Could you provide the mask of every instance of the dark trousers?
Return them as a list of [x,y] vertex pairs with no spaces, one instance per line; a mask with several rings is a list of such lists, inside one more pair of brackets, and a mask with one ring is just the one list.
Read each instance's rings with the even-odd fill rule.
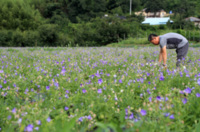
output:
[[189,47],[189,43],[186,44],[186,45],[180,48],[176,49],[177,57],[177,61],[176,66],[179,67],[182,62],[183,65],[184,61],[184,60],[187,54]]

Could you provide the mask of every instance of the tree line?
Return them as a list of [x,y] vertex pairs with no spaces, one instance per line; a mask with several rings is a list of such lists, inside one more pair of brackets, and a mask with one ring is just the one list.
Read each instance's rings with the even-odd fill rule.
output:
[[[133,14],[129,15],[130,7],[130,0],[0,0],[0,46],[66,46],[102,46],[111,43],[120,41],[121,39],[136,35],[136,32],[143,32],[150,30],[153,32],[167,28],[178,29],[195,29],[194,25],[189,22],[184,21],[184,18],[191,16],[200,17],[200,3],[196,0],[153,0],[132,0],[131,10]],[[174,14],[173,16],[174,24],[172,25],[168,23],[167,25],[155,26],[141,25],[141,23],[144,19],[143,17],[134,15],[134,11],[139,11],[145,8],[149,11],[154,12],[163,9],[168,12],[172,10]],[[106,13],[109,16],[105,16]]]

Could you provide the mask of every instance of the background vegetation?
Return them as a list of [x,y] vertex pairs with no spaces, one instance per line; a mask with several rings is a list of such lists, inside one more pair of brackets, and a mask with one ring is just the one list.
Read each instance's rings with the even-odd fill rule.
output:
[[[146,37],[146,33],[155,33],[162,32],[169,30],[185,34],[185,32],[196,32],[196,37],[185,37],[199,42],[199,33],[198,28],[193,25],[192,23],[184,21],[184,18],[191,16],[200,17],[200,3],[196,0],[163,0],[161,1],[157,0],[153,1],[149,0],[132,0],[132,15],[129,14],[130,0],[0,0],[0,46],[52,46],[102,46],[129,38]],[[146,7],[147,11],[151,11],[155,12],[163,8],[166,12],[173,11],[174,14],[171,19],[175,22],[172,24],[168,24],[164,26],[156,26],[140,25],[144,18],[141,16],[135,16],[133,12],[143,10]],[[106,13],[109,17],[104,17]]]

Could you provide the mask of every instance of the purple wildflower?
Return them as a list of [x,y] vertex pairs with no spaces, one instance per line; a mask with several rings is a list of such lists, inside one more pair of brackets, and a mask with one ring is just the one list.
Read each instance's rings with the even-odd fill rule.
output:
[[196,97],[200,97],[200,93],[196,93]]
[[171,114],[169,113],[165,113],[164,116],[167,117]]
[[92,118],[91,115],[87,116],[88,121],[89,120],[93,119]]
[[119,83],[122,83],[122,80],[120,78]]
[[66,69],[62,69],[61,74],[64,75],[66,71]]
[[100,74],[98,73],[95,74],[96,77],[100,77]]
[[59,87],[59,84],[56,82],[54,82],[54,86]]
[[171,114],[169,118],[171,119],[175,119],[173,113],[172,116]]
[[198,85],[200,85],[200,77],[197,81]]
[[152,97],[149,97],[149,102],[152,102]]
[[12,118],[10,114],[7,118],[9,120]]
[[102,79],[98,79],[98,83],[101,85],[103,82],[103,80]]
[[161,97],[159,96],[158,96],[155,98],[159,101],[161,101]]
[[88,91],[84,89],[83,90],[82,88],[82,92],[85,93]]
[[69,90],[66,90],[66,93],[69,93]]
[[132,112],[131,115],[130,114],[129,119],[132,119],[130,120],[134,119],[134,116]]
[[49,90],[50,88],[50,86],[46,86],[46,90]]
[[148,94],[151,94],[150,89],[149,91],[149,87],[147,90]]
[[67,94],[65,94],[65,98],[69,98]]
[[39,119],[37,122],[37,125],[41,125],[41,121]]
[[140,112],[142,116],[145,116],[147,114],[146,110],[141,109],[141,111]]
[[65,111],[69,110],[69,109],[66,105],[65,107]]
[[18,121],[19,125],[22,121],[22,118],[19,118]]
[[98,91],[97,91],[99,94],[102,93],[102,89],[98,89]]
[[83,121],[83,117],[81,117],[77,120],[81,122]]
[[184,92],[189,94],[190,92],[191,94],[192,89],[188,88],[187,87],[184,91]]
[[51,118],[49,117],[45,120],[48,122],[52,121],[51,120]]
[[183,104],[186,104],[187,103],[187,99],[185,98],[183,99],[182,100]]
[[40,127],[35,127],[35,131],[36,129],[38,132],[39,128]]
[[26,132],[32,132],[34,127],[32,124],[29,124],[25,129]]
[[164,81],[164,76],[160,76],[159,80],[160,78],[160,81]]
[[3,87],[0,83],[0,88],[2,88]]
[[16,113],[16,108],[13,108],[12,111],[12,113]]

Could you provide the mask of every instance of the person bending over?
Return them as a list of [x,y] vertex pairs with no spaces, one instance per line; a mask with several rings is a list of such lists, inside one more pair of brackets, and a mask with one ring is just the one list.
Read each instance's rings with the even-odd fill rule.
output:
[[163,65],[166,69],[167,56],[167,52],[166,49],[176,49],[177,56],[177,60],[176,65],[178,69],[180,65],[182,60],[186,57],[188,51],[189,45],[188,40],[183,36],[177,33],[168,33],[159,36],[155,34],[150,34],[148,37],[148,41],[149,41],[155,45],[160,45],[159,64],[160,62],[160,65],[163,59]]

